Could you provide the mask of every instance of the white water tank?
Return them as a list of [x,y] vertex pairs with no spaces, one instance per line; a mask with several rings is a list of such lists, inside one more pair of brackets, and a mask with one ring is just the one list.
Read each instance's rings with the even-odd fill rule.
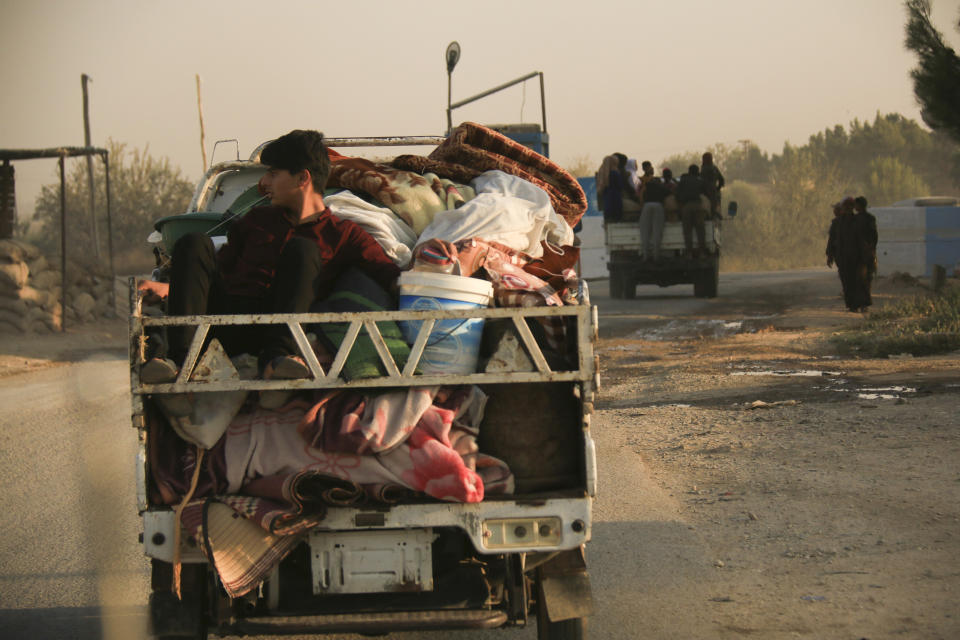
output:
[[878,236],[878,275],[888,275],[898,272],[905,273],[917,277],[931,277],[934,265],[943,265],[949,274],[960,274],[960,200],[954,197],[935,197],[929,196],[902,201],[886,207],[877,207],[868,209],[877,218]]

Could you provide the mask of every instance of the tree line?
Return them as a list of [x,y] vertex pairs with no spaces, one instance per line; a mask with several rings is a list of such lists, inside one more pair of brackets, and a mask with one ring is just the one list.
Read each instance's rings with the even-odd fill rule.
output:
[[[151,156],[148,147],[141,149],[130,148],[124,143],[108,140],[107,146],[110,175],[112,238],[117,270],[121,273],[141,272],[152,267],[153,259],[147,240],[155,221],[162,217],[186,212],[195,187],[168,159]],[[101,257],[97,260],[89,204],[89,187],[85,161],[81,159],[70,162],[65,181],[67,251],[69,258],[91,267],[106,265],[107,248],[106,185],[104,164],[99,161],[94,162],[94,181],[97,234]],[[43,186],[37,199],[33,219],[19,221],[18,236],[39,247],[50,257],[60,254],[61,212],[60,186],[58,182]]]

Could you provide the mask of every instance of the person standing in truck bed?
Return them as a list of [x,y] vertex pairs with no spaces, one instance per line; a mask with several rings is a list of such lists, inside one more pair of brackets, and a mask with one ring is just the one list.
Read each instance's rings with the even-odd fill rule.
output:
[[618,158],[614,155],[605,157],[596,176],[597,193],[598,203],[603,213],[604,222],[619,222],[623,217],[623,206],[622,189],[623,179],[620,172]]
[[[687,173],[681,176],[676,193],[676,197],[681,209],[681,219],[686,255],[690,257],[699,257],[701,253],[706,252],[705,218],[707,213],[700,196],[705,194],[704,184],[699,174],[699,167],[694,164],[689,167]],[[694,230],[696,231],[698,248],[694,251],[692,238]]]
[[720,217],[720,205],[721,201],[720,192],[725,185],[725,181],[723,176],[719,169],[713,162],[713,155],[709,152],[702,154],[702,163],[700,171],[704,186],[705,192],[711,204],[710,217],[715,218]]
[[[660,262],[659,251],[664,227],[665,217],[664,201],[671,192],[661,179],[655,176],[651,175],[650,179],[646,181],[643,191],[643,198],[644,202],[640,220],[640,228],[643,257],[644,261]],[[652,165],[650,169],[652,174]]]
[[[329,295],[338,276],[349,266],[358,266],[386,290],[392,290],[400,271],[376,241],[357,224],[334,217],[321,199],[331,166],[321,132],[296,129],[266,145],[259,160],[268,167],[258,186],[270,198],[271,206],[254,208],[229,228],[227,244],[217,253],[210,238],[204,233],[185,234],[173,246],[169,284],[145,280],[138,287],[149,297],[166,298],[168,315],[283,313],[306,313],[313,302]],[[256,353],[263,378],[308,378],[310,370],[299,356],[295,342],[284,324],[265,328],[234,326],[217,327],[215,334],[229,354]],[[173,382],[192,341],[193,327],[169,327],[167,348],[143,365],[140,378],[145,383]]]

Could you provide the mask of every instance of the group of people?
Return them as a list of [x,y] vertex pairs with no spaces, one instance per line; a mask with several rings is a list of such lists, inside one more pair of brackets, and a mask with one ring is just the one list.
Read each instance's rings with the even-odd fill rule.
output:
[[877,269],[877,248],[878,236],[876,218],[867,211],[867,199],[862,196],[854,198],[848,196],[833,206],[834,217],[831,223],[826,251],[827,266],[831,267],[836,264],[841,282],[844,300],[848,310],[852,312],[865,312],[872,305],[871,288],[872,281]]
[[[724,177],[713,161],[712,153],[703,153],[701,166],[693,164],[677,181],[670,168],[663,168],[661,177],[657,177],[650,161],[642,162],[638,173],[637,161],[621,153],[614,153],[604,159],[596,175],[597,199],[605,222],[614,222],[639,220],[644,261],[660,262],[660,246],[667,212],[678,212],[682,224],[686,254],[693,257],[709,254],[705,234],[705,219],[720,217],[720,193],[725,184]],[[697,248],[693,244],[694,232],[697,239]]]

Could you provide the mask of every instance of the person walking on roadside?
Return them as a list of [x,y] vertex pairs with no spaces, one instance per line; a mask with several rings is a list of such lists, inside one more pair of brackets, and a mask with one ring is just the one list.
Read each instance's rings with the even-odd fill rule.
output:
[[868,287],[866,285],[866,265],[863,260],[861,223],[854,211],[854,197],[847,197],[839,203],[840,213],[836,223],[833,257],[837,265],[843,289],[845,305],[850,312],[865,311],[870,304]]
[[828,267],[832,267],[836,263],[838,271],[838,275],[841,282],[842,292],[843,297],[846,303],[847,297],[847,291],[846,272],[840,268],[840,227],[844,213],[842,202],[838,202],[833,205],[833,218],[830,225],[828,235],[828,239],[826,247],[826,263]]
[[877,258],[876,251],[878,236],[876,218],[867,211],[867,200],[863,195],[854,199],[853,212],[858,242],[858,259],[854,285],[856,293],[856,301],[858,311],[865,312],[872,304],[871,286],[877,269]]

